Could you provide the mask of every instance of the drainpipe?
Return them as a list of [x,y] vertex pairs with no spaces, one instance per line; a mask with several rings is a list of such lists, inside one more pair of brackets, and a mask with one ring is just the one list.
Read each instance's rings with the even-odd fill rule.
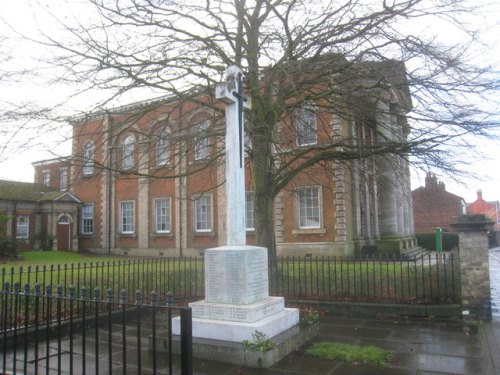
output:
[[108,114],[106,114],[108,125],[108,162],[109,160],[107,171],[107,193],[108,197],[106,210],[107,222],[107,253],[110,254],[111,252],[112,228],[112,214],[113,196],[112,177],[113,157],[113,153],[114,148],[111,146],[113,145],[111,116]]

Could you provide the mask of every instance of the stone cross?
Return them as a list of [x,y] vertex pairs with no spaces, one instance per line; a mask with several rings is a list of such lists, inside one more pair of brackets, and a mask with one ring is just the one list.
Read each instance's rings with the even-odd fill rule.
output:
[[216,98],[222,100],[225,104],[226,126],[226,207],[227,245],[246,245],[245,207],[245,178],[244,155],[244,119],[243,112],[244,108],[251,108],[250,99],[245,97],[243,93],[242,72],[239,67],[233,65],[228,67],[225,74],[226,82],[217,84],[216,89]]

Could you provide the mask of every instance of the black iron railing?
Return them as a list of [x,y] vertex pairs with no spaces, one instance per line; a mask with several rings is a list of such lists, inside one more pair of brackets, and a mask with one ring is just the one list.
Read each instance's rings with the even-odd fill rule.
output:
[[[375,302],[384,303],[419,304],[447,304],[460,302],[460,273],[458,256],[452,254],[444,253],[429,255],[415,259],[377,256],[363,259],[346,257],[279,257],[269,263],[269,272],[270,294],[284,296],[290,300]],[[125,289],[129,296],[129,302],[133,303],[133,297],[136,289],[147,290],[156,290],[158,299],[165,299],[167,291],[172,291],[177,299],[182,300],[202,299],[204,295],[204,259],[196,257],[185,258],[165,258],[76,264],[2,269],[0,275],[2,285],[8,281],[12,286],[16,281],[21,285],[32,283],[63,285],[63,294],[67,295],[70,284],[76,286],[76,298],[80,298],[82,291],[81,285],[87,285],[88,298],[93,299],[94,288],[98,285],[106,289],[120,290]],[[143,296],[145,302],[149,302],[149,296]]]
[[[114,261],[92,262],[35,266],[1,268],[0,273],[1,286],[8,282],[13,286],[17,281],[21,286],[27,283],[33,285],[37,283],[41,285],[62,285],[64,294],[68,294],[70,285],[76,286],[76,297],[80,297],[82,286],[86,286],[91,300],[93,296],[93,292],[96,286],[105,289],[121,290],[125,289],[132,299],[136,289],[157,291],[159,299],[164,299],[167,291],[172,292],[176,299],[197,298],[203,298],[204,282],[204,265],[203,258],[197,257],[190,257],[176,258],[171,257],[165,258],[125,259]],[[148,301],[149,296],[143,296]]]
[[[172,306],[171,294],[167,294],[168,299],[161,304],[155,291],[149,295],[149,303],[144,303],[142,294],[139,290],[134,294],[135,301],[130,304],[128,293],[124,289],[117,297],[110,288],[103,297],[99,288],[94,289],[93,298],[89,298],[87,288],[82,288],[78,298],[75,287],[70,287],[68,296],[64,295],[62,286],[57,286],[55,294],[49,284],[43,291],[38,283],[32,290],[28,284],[22,289],[17,282],[12,289],[7,281],[1,293],[1,307],[0,311],[1,329],[0,365],[3,374],[50,374],[87,374],[92,373],[99,374],[101,369],[106,369],[108,373],[137,374],[146,373],[179,373],[188,375],[192,375],[192,347],[191,308]],[[172,320],[174,315],[180,315],[180,345],[179,356],[174,355],[175,341],[172,334]],[[159,356],[160,352],[168,354]]]
[[386,303],[415,304],[452,304],[460,302],[460,273],[458,256],[452,254],[444,253],[427,255],[416,259],[408,259],[397,257],[381,256],[364,258],[328,257],[309,257],[305,258],[293,257],[280,258],[275,262],[271,262],[269,275],[270,281],[270,289],[273,295],[285,296],[288,300],[339,301]]

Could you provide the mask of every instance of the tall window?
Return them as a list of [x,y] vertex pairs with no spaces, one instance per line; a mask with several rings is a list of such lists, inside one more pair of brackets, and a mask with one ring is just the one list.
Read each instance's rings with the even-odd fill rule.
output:
[[254,223],[254,219],[255,197],[255,193],[252,191],[247,191],[246,194],[246,203],[245,210],[246,216],[245,214],[246,228],[248,230],[252,230],[255,228]]
[[194,198],[194,212],[195,232],[210,232],[212,229],[212,196],[208,194],[206,195],[201,195]]
[[303,187],[296,190],[298,214],[298,226],[300,229],[317,228],[321,228],[321,212],[320,187]]
[[82,205],[81,214],[81,230],[82,234],[92,234],[94,231],[94,205],[92,204],[84,204]]
[[121,233],[127,234],[134,233],[135,227],[135,201],[124,201],[120,202],[121,224]]
[[85,145],[83,152],[83,174],[86,175],[92,174],[94,171],[94,164],[95,148],[94,143],[90,142]]
[[196,133],[194,138],[195,140],[195,160],[200,160],[208,158],[210,153],[210,149],[209,126],[209,120],[203,122],[196,127]]
[[317,143],[317,118],[314,106],[308,105],[303,105],[297,110],[296,117],[296,125],[297,141],[297,145],[300,146],[312,145]]
[[170,202],[170,198],[160,198],[155,200],[155,224],[157,233],[169,233],[171,230],[171,219]]
[[133,135],[129,135],[124,138],[124,139],[122,143],[122,169],[125,169],[124,170],[133,168],[134,164],[135,139]]
[[43,185],[49,187],[50,185],[50,171],[43,171]]
[[29,216],[27,215],[18,215],[16,218],[16,238],[19,239],[28,239],[29,235]]
[[65,190],[67,189],[68,179],[68,170],[65,168],[61,168],[59,172],[59,182],[60,190]]
[[168,134],[166,131],[162,130],[158,134],[156,146],[156,163],[158,166],[165,165],[168,163],[169,157],[169,145]]

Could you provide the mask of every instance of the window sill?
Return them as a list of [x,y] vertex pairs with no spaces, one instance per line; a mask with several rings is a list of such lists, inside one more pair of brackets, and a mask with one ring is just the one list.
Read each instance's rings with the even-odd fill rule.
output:
[[158,233],[160,232],[155,232],[150,235],[150,236],[152,239],[159,238],[173,238],[174,236],[172,232]]
[[150,167],[154,171],[164,169],[171,169],[173,168],[173,164],[170,162],[168,162],[164,164],[156,164]]
[[129,238],[136,239],[137,237],[138,236],[134,233],[118,233],[117,236],[119,238]]
[[215,238],[216,235],[215,232],[211,231],[205,232],[195,232],[197,231],[193,232],[193,237],[210,237]]
[[205,158],[199,159],[193,159],[188,162],[189,165],[194,165],[199,164],[206,163],[210,162],[211,158],[209,157]]
[[324,236],[326,233],[326,229],[324,228],[312,228],[310,229],[296,229],[292,230],[292,235],[295,237],[302,235],[315,235]]

